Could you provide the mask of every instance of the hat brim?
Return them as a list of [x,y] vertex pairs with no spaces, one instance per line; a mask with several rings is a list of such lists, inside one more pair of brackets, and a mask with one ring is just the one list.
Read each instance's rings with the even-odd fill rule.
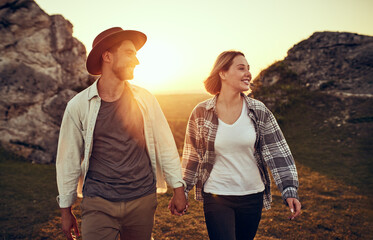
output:
[[93,75],[101,75],[101,57],[102,53],[111,47],[120,42],[126,40],[131,40],[138,51],[145,43],[147,39],[146,35],[142,32],[131,30],[122,30],[124,31],[117,32],[108,36],[100,41],[91,51],[88,56],[86,63],[86,67],[89,73]]

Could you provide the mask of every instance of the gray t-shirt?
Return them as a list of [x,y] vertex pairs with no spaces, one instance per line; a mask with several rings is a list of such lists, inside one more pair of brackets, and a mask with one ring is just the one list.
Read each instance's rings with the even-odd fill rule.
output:
[[89,168],[83,190],[84,197],[91,197],[98,196],[111,201],[130,201],[152,193],[156,192],[156,185],[149,157],[146,148],[143,120],[141,112],[131,92],[126,86],[120,99],[114,102],[108,102],[102,101],[95,125],[93,145]]

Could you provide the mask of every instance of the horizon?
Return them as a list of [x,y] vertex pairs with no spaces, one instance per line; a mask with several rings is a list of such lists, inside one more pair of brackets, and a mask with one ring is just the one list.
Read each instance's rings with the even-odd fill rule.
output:
[[108,3],[95,0],[89,2],[85,0],[80,1],[68,0],[64,1],[34,0],[48,15],[60,14],[73,24],[73,36],[83,43],[88,55],[93,40],[100,32],[110,27],[119,26],[125,29],[130,29],[142,31],[148,36],[148,41],[138,53],[140,65],[136,67],[133,84],[138,85],[145,88],[154,94],[163,94],[204,93],[203,80],[208,76],[217,56],[223,51],[232,49],[243,51],[250,65],[253,79],[262,71],[275,62],[285,58],[288,50],[301,41],[309,38],[313,33],[326,31],[337,32],[348,32],[364,35],[373,36],[373,29],[370,25],[373,21],[373,1],[365,0],[331,0],[327,1],[317,0],[311,2],[302,0],[285,0],[280,2],[273,0],[267,0],[259,2],[251,0],[235,0],[230,2],[211,0],[201,2],[197,0],[192,0],[187,3],[164,0],[155,2],[150,0],[128,1],[113,0]]

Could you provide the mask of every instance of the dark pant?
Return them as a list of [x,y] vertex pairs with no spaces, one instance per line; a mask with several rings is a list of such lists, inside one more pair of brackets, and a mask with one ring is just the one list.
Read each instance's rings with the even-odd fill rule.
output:
[[263,192],[242,196],[232,196],[216,195],[207,193],[203,193],[204,201],[204,211],[206,224],[209,236],[211,240],[243,240],[254,239],[261,218],[263,203]]

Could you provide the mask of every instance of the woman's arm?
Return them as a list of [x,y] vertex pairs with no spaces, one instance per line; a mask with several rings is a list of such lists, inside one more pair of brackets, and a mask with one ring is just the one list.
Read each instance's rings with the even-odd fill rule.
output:
[[289,147],[277,122],[275,118],[272,113],[268,109],[268,115],[265,124],[263,132],[263,142],[262,155],[270,169],[276,184],[282,194],[285,204],[287,198],[294,198],[298,199],[297,189],[299,185],[297,172],[294,160]]
[[198,173],[199,165],[202,160],[202,149],[200,149],[201,145],[201,137],[200,133],[201,131],[196,114],[196,108],[192,113],[189,119],[187,126],[184,144],[182,159],[182,170],[183,178],[187,185],[186,190],[186,194],[193,188],[197,181],[197,177]]

